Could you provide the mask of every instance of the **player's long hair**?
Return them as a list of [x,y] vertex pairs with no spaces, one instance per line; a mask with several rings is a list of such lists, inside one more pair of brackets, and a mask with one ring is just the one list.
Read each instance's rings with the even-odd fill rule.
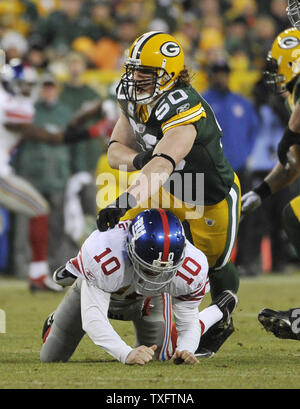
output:
[[178,81],[177,83],[183,86],[189,86],[191,82],[191,79],[189,71],[185,65],[183,68],[183,70],[181,70],[179,74]]

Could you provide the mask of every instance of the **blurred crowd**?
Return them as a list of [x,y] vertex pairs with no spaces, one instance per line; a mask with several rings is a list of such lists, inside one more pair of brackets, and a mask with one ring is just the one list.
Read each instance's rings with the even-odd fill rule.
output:
[[[70,51],[77,51],[85,57],[89,71],[84,79],[92,84],[104,95],[107,91],[106,85],[118,76],[124,56],[124,52],[137,36],[147,31],[160,30],[174,35],[181,43],[184,49],[187,66],[194,71],[196,87],[201,91],[206,87],[206,65],[223,55],[227,57],[232,68],[231,85],[234,90],[250,95],[252,86],[264,64],[265,57],[276,34],[290,26],[286,14],[286,0],[140,0],[2,0],[0,4],[0,30],[1,46],[6,52],[8,60],[19,55],[41,71],[48,69],[61,80],[65,80],[68,74],[66,67],[65,58]],[[105,72],[100,73],[90,72],[98,69]]]
[[[19,58],[36,69],[40,77],[41,87],[35,122],[45,126],[64,126],[74,113],[87,101],[99,98],[105,103],[112,103],[115,83],[120,76],[126,50],[136,37],[147,31],[156,30],[168,32],[176,37],[184,49],[186,66],[192,73],[192,85],[206,97],[213,107],[224,132],[224,149],[230,154],[233,146],[235,151],[241,153],[239,164],[228,158],[241,178],[243,194],[271,168],[276,160],[276,146],[287,121],[281,97],[274,99],[263,86],[261,78],[266,56],[277,34],[290,26],[286,13],[287,1],[281,0],[1,0],[0,5],[0,47],[5,51],[7,63],[14,58]],[[18,172],[34,184],[51,203],[53,211],[53,266],[66,261],[79,246],[73,237],[69,251],[60,245],[61,255],[58,259],[56,237],[63,234],[58,229],[64,224],[62,206],[67,190],[72,187],[71,178],[83,172],[88,172],[94,179],[105,166],[106,137],[110,135],[111,125],[117,116],[117,107],[111,104],[102,113],[110,121],[102,124],[102,138],[80,143],[71,147],[46,147],[43,143],[25,142],[15,155],[14,164]],[[253,221],[257,215],[243,228],[236,253],[236,260],[240,263],[242,275],[255,275],[265,271],[283,271],[287,262],[294,256],[286,241],[279,220],[274,229],[273,220],[298,186],[286,191],[276,205],[276,211],[259,216],[260,233],[253,231]],[[25,220],[22,216],[10,216],[7,211],[6,218],[7,229],[0,241],[1,262],[0,271],[21,276],[26,275],[26,259],[28,251],[23,233]],[[226,106],[233,109],[221,118],[223,98],[234,94],[234,98],[226,101]],[[253,240],[258,245],[249,253],[249,240]],[[85,211],[83,202],[83,214],[92,215],[92,208]],[[214,81],[218,74],[225,74],[225,78]],[[263,245],[267,236],[270,249]],[[230,121],[238,125],[227,126]],[[269,122],[265,122],[267,114]]]

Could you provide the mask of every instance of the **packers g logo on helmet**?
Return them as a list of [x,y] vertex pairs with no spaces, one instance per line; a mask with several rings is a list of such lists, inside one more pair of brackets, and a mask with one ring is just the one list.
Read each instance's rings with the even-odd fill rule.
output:
[[160,50],[163,55],[167,57],[175,57],[179,54],[181,50],[179,45],[176,43],[172,41],[168,41],[161,46]]
[[287,36],[289,37],[279,38],[278,43],[279,47],[285,49],[289,49],[297,47],[300,41],[297,37],[293,36]]
[[[126,72],[122,75],[119,87],[124,93],[126,100],[143,104],[147,104],[153,102],[156,97],[172,88],[175,84],[184,66],[184,57],[182,47],[174,37],[168,34],[157,31],[153,31],[144,34],[136,39],[129,50],[128,57],[124,65]],[[149,75],[145,80],[136,80],[135,75],[136,71]]]
[[287,85],[296,77],[300,74],[300,31],[295,28],[289,28],[280,33],[275,39],[269,52],[266,61],[266,69],[264,72],[264,77],[265,81],[272,89],[276,93],[281,93],[287,90]]

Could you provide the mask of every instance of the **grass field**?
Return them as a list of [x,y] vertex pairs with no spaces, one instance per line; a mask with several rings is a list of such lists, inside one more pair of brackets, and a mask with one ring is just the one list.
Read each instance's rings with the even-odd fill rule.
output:
[[[6,333],[0,335],[0,389],[7,389],[86,389],[211,389],[244,389],[253,388],[257,389],[300,388],[300,342],[289,340],[279,340],[262,328],[257,319],[257,314],[262,307],[281,309],[300,306],[300,272],[289,275],[266,275],[253,279],[242,279],[239,294],[240,303],[237,308],[234,319],[236,330],[215,357],[201,360],[199,366],[175,365],[171,363],[152,362],[143,367],[137,366],[126,366],[116,361],[98,347],[97,348],[86,335],[68,363],[42,364],[39,360],[39,353],[41,346],[41,330],[45,317],[56,308],[63,295],[51,293],[30,294],[24,281],[4,278],[0,278],[0,308],[6,312]],[[134,339],[131,323],[113,321],[114,326],[127,343],[133,345]],[[203,306],[211,302],[208,294]]]

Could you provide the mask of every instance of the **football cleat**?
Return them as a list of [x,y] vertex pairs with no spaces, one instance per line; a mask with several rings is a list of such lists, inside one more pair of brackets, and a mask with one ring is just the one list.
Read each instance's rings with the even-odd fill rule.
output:
[[207,349],[203,347],[197,349],[194,355],[199,358],[210,358],[216,354],[214,352]]
[[44,275],[36,279],[30,278],[29,279],[29,288],[32,293],[38,292],[41,291],[46,291],[59,292],[63,291],[63,288],[54,282],[51,277],[47,276],[48,275]]
[[53,273],[53,278],[54,282],[61,286],[61,287],[70,286],[74,283],[77,278],[77,277],[72,274],[67,270],[65,269],[65,265],[64,265],[60,267]]
[[234,331],[233,321],[231,317],[229,321],[225,326],[222,320],[215,324],[205,332],[202,336],[198,347],[195,353],[195,357],[205,358],[209,358],[213,356],[220,348],[226,340]]
[[286,311],[276,311],[271,309],[265,308],[260,311],[258,315],[258,320],[268,332],[272,332],[277,338],[284,339],[300,340],[300,333],[293,331],[292,325],[293,319],[293,311],[298,310],[300,313],[300,308],[294,309],[290,309]]
[[42,337],[43,343],[45,343],[48,335],[50,331],[52,325],[54,321],[54,313],[56,312],[52,312],[46,319],[43,326],[42,333]]

